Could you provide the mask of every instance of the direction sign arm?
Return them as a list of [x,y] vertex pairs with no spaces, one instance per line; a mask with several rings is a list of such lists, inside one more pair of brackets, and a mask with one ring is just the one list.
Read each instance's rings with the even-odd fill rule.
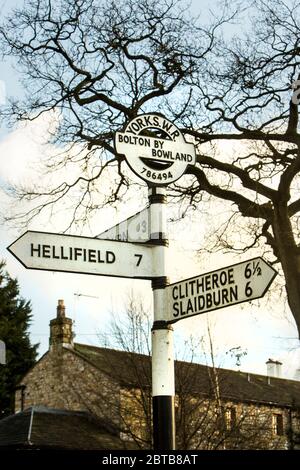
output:
[[276,276],[277,272],[262,258],[259,257],[239,263],[172,284],[166,288],[168,300],[168,319],[169,323],[173,323],[184,318],[227,307],[233,305],[263,297]]
[[123,277],[141,279],[152,279],[162,275],[153,262],[154,253],[157,247],[150,246],[135,243],[111,240],[107,240],[76,236],[42,232],[27,231],[7,248],[26,268],[32,269],[108,276],[115,277]]

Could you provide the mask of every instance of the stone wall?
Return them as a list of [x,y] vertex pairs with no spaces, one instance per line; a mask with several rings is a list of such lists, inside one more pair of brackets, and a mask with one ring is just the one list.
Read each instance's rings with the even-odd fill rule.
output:
[[[291,428],[295,434],[300,425],[299,414],[286,407],[281,407],[270,405],[222,401],[204,398],[200,396],[190,396],[182,405],[180,397],[176,397],[176,425],[177,445],[178,449],[234,450],[271,450],[296,448],[293,442]],[[277,419],[282,428],[276,426]]]
[[138,448],[145,449],[151,449],[152,444],[152,428],[151,424],[152,420],[152,398],[150,389],[142,391],[136,388],[127,389],[123,388],[121,391],[120,400],[120,411],[122,426],[123,427],[121,435],[123,440],[127,440],[136,444]]
[[[24,394],[24,409],[36,405],[43,405],[51,408],[77,410],[87,410],[100,417],[105,418],[119,426],[119,418],[120,386],[74,352],[66,348],[51,350],[43,356],[40,360],[26,375],[21,382],[26,386]],[[18,389],[15,399],[15,412],[21,411],[21,391]]]

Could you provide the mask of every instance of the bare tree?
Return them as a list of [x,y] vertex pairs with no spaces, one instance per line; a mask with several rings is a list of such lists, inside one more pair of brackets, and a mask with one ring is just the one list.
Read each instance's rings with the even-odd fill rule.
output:
[[[150,334],[151,324],[149,316],[141,301],[132,298],[127,305],[125,317],[113,317],[109,330],[99,335],[100,344],[110,348],[106,356],[111,362],[107,370],[112,384],[103,378],[100,382],[97,374],[93,375],[94,381],[78,381],[78,371],[69,367],[64,373],[64,381],[69,391],[70,406],[74,406],[74,401],[114,426],[119,431],[125,446],[152,449],[152,416]],[[249,406],[240,400],[231,400],[232,384],[227,372],[220,369],[216,365],[210,332],[210,351],[213,367],[201,366],[193,362],[198,348],[201,347],[201,343],[187,342],[185,351],[186,361],[176,361],[175,366],[176,394],[175,400],[176,420],[176,448],[181,449],[196,449],[219,450],[223,449],[276,448],[280,443],[270,435],[272,413],[269,409],[253,405]],[[92,356],[97,357],[96,350]],[[119,350],[116,355],[115,347]]]
[[[65,180],[50,188],[19,188],[14,190],[18,198],[36,203],[27,213],[27,221],[67,196],[74,203],[69,223],[89,220],[92,211],[101,206],[94,198],[99,190],[99,181],[109,169],[112,173],[111,191],[107,193],[101,204],[111,204],[120,199],[130,184],[121,165],[123,157],[115,154],[112,142],[113,134],[141,112],[159,110],[182,126],[183,132],[198,145],[197,165],[188,169],[191,177],[173,186],[171,193],[174,197],[197,207],[202,205],[206,195],[226,201],[232,209],[232,216],[225,220],[217,239],[219,247],[245,252],[250,247],[265,246],[270,261],[279,263],[283,270],[289,306],[300,332],[300,271],[298,267],[299,199],[299,173],[300,165],[298,123],[299,83],[299,4],[293,0],[255,0],[251,2],[237,2],[240,11],[229,9],[225,0],[218,16],[209,27],[189,15],[181,0],[127,0],[123,2],[88,0],[70,1],[30,0],[24,9],[16,11],[0,28],[1,45],[4,56],[14,56],[23,72],[27,93],[24,100],[14,101],[2,112],[2,116],[12,120],[33,120],[45,112],[55,111],[59,116],[53,141],[64,145],[60,154],[49,162],[48,170],[75,166],[80,169],[73,180]],[[238,244],[233,235],[232,224],[239,223],[240,217],[248,224],[248,233]],[[238,35],[230,32],[227,26],[236,19],[244,24]],[[235,151],[224,152],[224,141],[235,145]]]
[[126,0],[122,2],[111,0],[59,0],[30,0],[23,9],[14,11],[0,29],[1,50],[4,56],[14,57],[24,72],[25,96],[23,100],[11,100],[7,108],[2,111],[2,116],[11,122],[36,120],[41,114],[52,112],[52,117],[57,116],[57,125],[50,141],[60,146],[60,152],[48,162],[47,171],[77,167],[76,177],[72,180],[56,181],[52,188],[38,187],[33,188],[23,187],[15,188],[15,193],[22,200],[37,201],[27,215],[29,221],[43,210],[67,197],[71,197],[74,203],[69,223],[87,220],[93,210],[100,209],[95,199],[101,178],[110,170],[111,175],[111,189],[102,204],[110,204],[122,197],[128,186],[128,181],[121,167],[122,157],[115,154],[112,142],[114,132],[121,129],[128,120],[154,107],[163,111],[169,95],[180,96],[176,113],[179,117],[190,100],[190,90],[183,83],[183,78],[193,74],[212,48],[215,40],[215,31],[225,19],[226,13],[209,28],[198,26],[187,10],[182,0],[163,0],[158,2],[146,0]]
[[[134,441],[137,446],[141,448],[151,448],[152,438],[152,404],[151,381],[151,318],[147,309],[142,301],[135,299],[131,294],[127,302],[125,315],[121,317],[113,312],[109,328],[106,332],[99,332],[99,340],[101,345],[119,350],[124,351],[124,369],[130,372],[131,382],[129,376],[127,385],[124,389],[119,412],[122,437],[130,441]],[[122,377],[117,377],[118,381]]]
[[[198,144],[198,164],[189,171],[196,177],[192,185],[175,187],[180,198],[184,197],[197,205],[205,193],[232,203],[233,215],[225,221],[216,243],[227,249],[236,249],[242,252],[263,242],[269,249],[269,260],[280,263],[284,274],[288,301],[299,331],[300,327],[299,258],[299,174],[300,164],[298,122],[300,63],[299,34],[300,24],[300,3],[287,0],[254,0],[244,13],[250,20],[244,19],[245,33],[225,39],[214,47],[209,66],[195,81],[186,80],[199,91],[194,103],[195,112],[186,117],[187,134],[194,136]],[[238,241],[234,236],[233,225],[237,223],[243,217],[248,223],[248,236]],[[196,127],[195,122],[202,110],[205,114],[205,122]],[[224,145],[227,141],[232,143],[230,155],[226,154]]]

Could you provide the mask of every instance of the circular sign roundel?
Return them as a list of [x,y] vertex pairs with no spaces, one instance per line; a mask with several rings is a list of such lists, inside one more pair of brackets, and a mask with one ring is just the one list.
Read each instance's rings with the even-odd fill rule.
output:
[[128,164],[134,173],[148,183],[152,185],[162,186],[167,185],[177,180],[185,173],[187,166],[195,164],[195,148],[193,144],[186,142],[180,130],[170,121],[158,114],[143,114],[130,121],[126,126],[123,132],[115,132],[115,148],[118,154],[124,155]]

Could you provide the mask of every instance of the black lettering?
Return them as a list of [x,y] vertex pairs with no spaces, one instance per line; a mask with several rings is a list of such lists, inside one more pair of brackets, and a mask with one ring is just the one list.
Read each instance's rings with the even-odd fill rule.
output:
[[219,288],[218,281],[218,274],[216,273],[215,272],[212,276],[212,289]]
[[181,287],[184,288],[184,292],[185,290],[184,296],[187,297],[189,296],[188,283],[186,283]]
[[52,258],[55,259],[60,259],[60,256],[56,255],[56,248],[53,244],[52,249]]
[[220,290],[218,290],[213,292],[213,301],[215,306],[216,306],[220,305],[221,301],[221,299]]
[[220,283],[222,286],[226,285],[227,281],[227,275],[226,271],[221,271],[219,278],[220,282]]
[[205,276],[205,290],[208,291],[206,290],[211,290],[211,279],[210,275],[206,275],[208,276]]
[[[68,257],[64,255],[64,248],[62,245],[60,248],[60,259],[64,259],[65,260],[69,259]],[[71,257],[70,259],[72,259]]]
[[172,126],[172,124],[163,120],[162,127],[163,130],[166,130],[166,132],[169,132]]
[[179,288],[179,297],[180,299],[184,299],[185,297],[185,295],[182,291],[182,287],[183,287],[180,283]]
[[51,258],[50,245],[42,245],[42,254],[43,258]]
[[144,125],[143,120],[142,118],[137,118],[136,122],[137,122],[141,129],[143,129]]
[[151,119],[151,116],[144,116],[145,124],[145,126],[149,126],[149,128],[152,124],[151,121],[150,117]]
[[207,308],[213,307],[212,306],[212,295],[209,293],[207,293],[206,296],[206,304]]
[[151,146],[150,141],[150,139],[148,138],[139,138],[139,145],[144,145],[145,147],[149,147]]
[[126,128],[126,133],[133,133],[134,135],[134,132],[131,127],[132,126],[130,126]]
[[74,251],[74,260],[77,261],[77,258],[80,256],[82,256],[82,249],[80,248],[76,248],[75,246]]
[[199,294],[199,292],[203,292],[204,290],[204,278],[202,277],[200,278],[198,278],[196,282],[197,282],[197,294]]
[[134,121],[131,125],[131,128],[136,132],[138,132],[140,130],[139,125],[135,122]]
[[189,280],[189,284],[191,289],[191,295],[194,295],[194,288],[195,280],[191,280],[190,282]]
[[[174,286],[172,290],[172,296],[174,300],[177,300],[178,298],[178,286]],[[176,293],[175,295],[175,291],[176,289]]]
[[228,270],[228,283],[230,284],[234,284],[233,269],[234,268],[232,268]]
[[42,256],[41,255],[41,247],[39,243],[35,249],[34,246],[31,242],[31,256],[33,257],[35,252],[36,252],[38,257]]
[[182,306],[183,302],[181,300],[180,302],[180,315],[182,316],[186,315],[186,311],[183,310],[183,304]]
[[228,297],[228,293],[227,289],[222,289],[222,304],[227,303],[229,302]]
[[205,306],[205,299],[203,295],[199,296],[198,297],[198,309],[199,311],[203,310],[203,309]]
[[159,121],[159,117],[155,115],[154,117],[153,115],[153,125],[159,127],[160,127]]
[[178,302],[174,302],[176,303],[173,303],[173,316],[176,317],[179,315]]
[[107,251],[106,254],[106,263],[107,263],[111,264],[114,263],[116,258],[114,253],[110,251]]
[[230,301],[232,302],[233,300],[238,301],[238,287],[236,284],[234,287],[230,287]]
[[91,262],[96,262],[96,250],[90,249],[88,251],[88,261]]
[[104,263],[105,262],[101,257],[101,251],[99,250],[97,250],[97,253],[98,263]]
[[193,312],[193,306],[191,300],[192,299],[188,299],[187,305],[187,309],[186,314],[194,313]]
[[143,255],[139,254],[137,254],[133,255],[138,258],[136,266],[139,266],[141,262],[142,258]]

